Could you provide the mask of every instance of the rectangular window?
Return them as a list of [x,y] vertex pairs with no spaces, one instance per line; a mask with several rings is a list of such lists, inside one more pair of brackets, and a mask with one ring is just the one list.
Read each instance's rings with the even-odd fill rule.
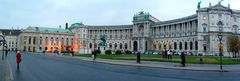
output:
[[31,36],[29,36],[29,44],[31,44]]
[[235,16],[234,18],[234,22],[237,22],[237,18]]

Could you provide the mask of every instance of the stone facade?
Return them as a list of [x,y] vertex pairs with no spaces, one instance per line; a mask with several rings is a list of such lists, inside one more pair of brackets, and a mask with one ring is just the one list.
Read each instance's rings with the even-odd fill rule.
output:
[[[182,18],[166,21],[161,21],[154,17],[148,13],[142,11],[134,15],[133,20],[131,25],[117,25],[99,26],[85,25],[81,23],[74,23],[68,28],[67,23],[65,29],[60,28],[56,28],[32,27],[22,30],[20,35],[16,37],[8,37],[14,39],[18,39],[17,45],[18,49],[25,51],[40,52],[44,51],[65,50],[71,50],[76,52],[79,49],[100,49],[99,45],[100,41],[100,35],[107,35],[107,45],[103,50],[124,50],[139,51],[143,52],[153,50],[158,51],[167,50],[182,51],[186,51],[190,52],[194,54],[200,53],[207,54],[218,54],[218,50],[219,42],[218,38],[220,23],[223,28],[223,39],[224,51],[225,57],[227,54],[227,43],[226,45],[228,35],[239,35],[240,17],[240,10],[232,10],[229,4],[227,8],[219,3],[213,6],[209,5],[209,7],[201,8],[197,9],[195,14]],[[10,41],[9,43],[9,47],[13,45]]]
[[[18,40],[19,42],[18,37],[19,33],[20,35],[20,30],[12,29],[0,29],[1,36],[2,35],[3,35],[6,41],[7,47],[8,50],[13,51],[17,50],[18,45],[19,47]],[[0,50],[2,50],[2,46],[0,46]]]
[[143,52],[151,50],[167,50],[184,51],[188,51],[195,54],[199,53],[208,54],[218,54],[218,49],[219,41],[217,36],[219,32],[217,23],[223,23],[223,36],[224,52],[225,56],[227,51],[226,43],[227,39],[226,38],[228,35],[235,34],[239,35],[240,15],[240,10],[234,10],[230,9],[230,6],[226,7],[219,3],[213,6],[209,5],[209,7],[203,8],[199,8],[196,12],[196,14],[181,18],[167,21],[160,21],[148,13],[142,12],[138,12],[140,13],[134,15],[133,20],[133,25],[126,25],[104,26],[96,26],[84,25],[82,24],[78,26],[76,22],[75,25],[72,29],[80,31],[86,31],[84,32],[77,32],[78,35],[83,35],[86,37],[81,39],[81,41],[85,41],[86,47],[93,49],[99,49],[98,43],[100,43],[99,39],[100,35],[107,35],[107,45],[106,49],[115,50],[124,50],[139,51]]
[[27,29],[21,30],[21,32],[19,36],[20,41],[19,42],[20,45],[19,45],[18,49],[22,51],[35,52],[43,52],[45,51],[50,52],[54,52],[56,50],[71,50],[75,49],[71,46],[73,46],[74,35],[71,31],[59,28],[55,28],[39,27],[28,27]]

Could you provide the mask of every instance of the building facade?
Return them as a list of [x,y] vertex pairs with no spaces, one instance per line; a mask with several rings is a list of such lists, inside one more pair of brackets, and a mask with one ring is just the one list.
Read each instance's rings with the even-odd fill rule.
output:
[[100,49],[99,43],[101,42],[100,35],[106,35],[107,43],[106,47],[104,47],[104,50],[122,50],[139,51],[143,52],[153,50],[159,51],[166,50],[183,51],[187,51],[196,54],[200,53],[207,54],[218,54],[219,46],[219,41],[218,36],[219,32],[219,27],[223,27],[222,35],[223,33],[223,39],[222,41],[224,48],[223,50],[226,57],[227,54],[227,37],[230,35],[239,35],[240,33],[239,29],[240,23],[240,10],[234,10],[230,8],[230,5],[227,6],[229,7],[223,6],[220,1],[218,4],[212,6],[211,4],[207,7],[197,9],[195,14],[185,17],[177,19],[165,21],[158,20],[158,19],[148,13],[142,11],[134,15],[133,19],[132,24],[126,25],[113,25],[101,26],[85,25],[81,23],[73,23],[68,29],[68,24],[66,24],[65,28],[33,27],[29,27],[25,29],[20,31],[19,35],[15,35],[11,37],[5,37],[10,40],[8,40],[8,48],[13,49],[18,48],[18,50],[33,52],[39,52],[48,51],[52,52],[56,50],[62,50],[60,51],[68,50],[77,52],[80,49]]
[[74,30],[75,36],[80,38],[82,44],[87,48],[96,49],[101,48],[97,45],[101,42],[99,39],[100,35],[107,35],[107,45],[105,50],[124,50],[139,51],[143,52],[151,50],[167,50],[184,51],[188,51],[197,54],[197,53],[210,54],[218,54],[218,48],[219,42],[218,38],[219,28],[220,23],[223,27],[223,35],[224,55],[227,51],[227,36],[235,34],[235,35],[239,35],[240,15],[240,10],[232,10],[229,4],[227,8],[220,3],[213,6],[210,3],[208,7],[196,9],[196,14],[181,18],[167,21],[161,21],[157,19],[148,13],[144,12],[140,12],[134,15],[133,20],[133,25],[124,25],[102,26],[98,26],[84,25],[81,23],[76,23],[71,26],[69,30]]
[[[18,45],[19,47],[18,40],[19,42],[18,35],[20,34],[20,30],[12,29],[0,29],[1,36],[2,35],[3,35],[6,41],[7,47],[8,50],[13,51],[17,50]],[[2,46],[0,46],[0,50],[2,50]]]
[[74,33],[71,31],[67,29],[60,28],[42,27],[31,26],[23,30],[21,30],[21,32],[19,36],[19,45],[18,49],[22,51],[35,52],[53,52],[57,50],[57,51],[64,50],[71,50],[78,49],[73,47],[74,39]]

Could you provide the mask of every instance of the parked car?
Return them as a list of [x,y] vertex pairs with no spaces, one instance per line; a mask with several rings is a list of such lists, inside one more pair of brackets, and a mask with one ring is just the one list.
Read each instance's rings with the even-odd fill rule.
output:
[[156,54],[160,55],[162,53],[159,51],[155,51],[151,54],[158,55]]

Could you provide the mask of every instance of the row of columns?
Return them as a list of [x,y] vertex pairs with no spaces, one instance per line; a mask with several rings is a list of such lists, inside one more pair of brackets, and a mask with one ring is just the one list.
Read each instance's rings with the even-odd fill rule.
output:
[[154,36],[163,35],[171,35],[175,34],[180,35],[181,33],[181,36],[185,36],[185,33],[187,33],[187,35],[190,35],[191,32],[195,32],[197,28],[197,21],[195,20],[196,21],[192,21],[176,24],[168,25],[160,26],[153,28],[153,34]]
[[[107,35],[107,39],[126,39],[127,38],[128,40],[129,36],[130,38],[132,33],[130,32],[133,30],[129,29],[120,29],[122,30],[117,29],[115,30],[89,30],[90,39],[95,39],[93,38],[99,39],[99,35]],[[113,38],[110,38],[110,34],[112,37]]]

